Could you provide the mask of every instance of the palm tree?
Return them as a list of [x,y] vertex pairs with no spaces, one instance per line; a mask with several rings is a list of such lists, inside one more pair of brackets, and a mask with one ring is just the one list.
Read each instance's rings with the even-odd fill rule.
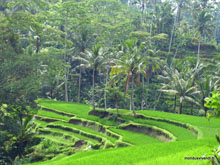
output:
[[212,22],[212,20],[213,16],[206,11],[208,10],[203,9],[199,12],[198,16],[197,21],[195,25],[195,27],[198,33],[199,38],[198,39],[198,50],[197,65],[199,64],[200,60],[200,52],[201,42],[201,38],[204,34],[205,35],[209,37],[211,33],[212,35],[212,30],[214,26]]
[[180,23],[181,13],[182,9],[191,3],[191,1],[189,0],[176,0],[177,6],[177,19],[176,20],[178,25]]
[[150,80],[154,72],[156,72],[157,69],[159,69],[159,63],[160,59],[154,56],[158,51],[150,49],[147,49],[142,56],[142,57],[144,61],[143,70],[144,68],[146,75],[145,73],[142,77],[142,95],[141,108],[143,111],[144,107],[144,102],[147,103],[143,100],[145,100],[144,96],[145,90],[145,78],[146,80],[146,85],[149,86],[150,82]]
[[[80,26],[76,28],[80,29],[77,31],[79,32],[74,35],[76,37],[72,39],[74,43],[76,48],[78,48],[78,51],[76,52],[85,53],[86,46],[87,48],[90,43],[90,40],[89,35],[90,31],[89,31],[90,29],[83,25]],[[81,89],[82,73],[82,69],[83,68],[79,67],[79,71],[78,86],[78,100],[77,98],[78,103],[80,103],[81,93]],[[81,63],[80,60],[79,63]]]
[[141,55],[140,54],[140,49],[138,49],[136,40],[127,40],[124,45],[125,46],[124,50],[119,53],[122,53],[121,58],[118,60],[116,60],[116,64],[113,66],[110,75],[112,76],[116,76],[113,78],[117,79],[126,78],[125,89],[125,93],[126,95],[129,85],[130,84],[131,84],[131,88],[130,105],[130,110],[132,110],[135,117],[136,114],[134,108],[134,86],[135,78],[138,85],[139,83],[140,85],[140,74],[145,75],[144,64],[145,66],[144,61]]
[[220,80],[218,79],[214,79],[216,78],[208,76],[203,79],[199,81],[196,81],[196,85],[197,85],[199,92],[200,90],[200,95],[196,97],[194,97],[194,103],[198,105],[200,107],[205,111],[205,117],[207,114],[208,109],[209,108],[205,107],[205,100],[208,96],[209,98],[212,91],[217,91],[217,90],[219,86],[219,82]]
[[183,101],[186,100],[191,102],[195,102],[194,101],[192,97],[198,94],[199,92],[196,87],[197,86],[193,86],[192,84],[194,77],[194,75],[188,78],[183,78],[182,73],[177,70],[175,70],[172,74],[172,82],[171,82],[168,84],[161,84],[163,85],[160,91],[165,92],[179,96],[179,101],[180,105],[178,113],[181,114],[182,114],[182,109]]
[[[163,74],[159,75],[159,77],[164,83],[165,84],[171,88],[174,88],[174,76],[173,76],[175,72],[175,69],[172,64],[173,64],[173,58],[172,61],[170,57],[169,59],[168,57],[167,62],[163,67],[162,69],[162,73]],[[176,94],[174,97],[174,113],[176,110]]]
[[26,145],[27,141],[30,141],[34,134],[36,134],[37,129],[36,125],[33,121],[34,117],[33,115],[26,117],[24,121],[22,120],[20,127],[21,127],[19,135],[16,142],[18,154],[21,159],[22,155],[22,154]]
[[174,20],[173,27],[171,33],[169,45],[169,53],[171,50],[172,43],[175,38],[174,39],[175,35],[175,32],[178,27],[178,26],[180,23],[181,14],[182,8],[187,6],[188,4],[189,6],[190,0],[175,0],[177,4],[177,13]]
[[91,51],[87,50],[85,50],[85,53],[81,53],[80,56],[74,57],[73,56],[73,60],[79,60],[81,63],[80,67],[84,67],[92,69],[92,100],[93,110],[95,110],[95,87],[96,73],[99,67],[106,65],[108,65],[108,61],[106,61],[105,54],[105,53],[103,49],[100,44],[97,44],[97,45],[93,47]]

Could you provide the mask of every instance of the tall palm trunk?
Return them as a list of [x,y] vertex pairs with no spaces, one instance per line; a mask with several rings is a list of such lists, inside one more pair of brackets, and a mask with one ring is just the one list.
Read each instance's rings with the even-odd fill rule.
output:
[[134,76],[132,76],[132,80],[131,84],[132,82],[131,87],[131,94],[130,103],[131,109],[133,113],[134,116],[136,116],[136,113],[134,109]]
[[182,102],[180,102],[180,105],[178,114],[182,114]]
[[[69,99],[68,98],[68,83],[67,85],[68,79],[68,74],[67,76],[68,72],[68,69],[66,69],[67,74],[66,72],[65,75],[65,100],[67,103]],[[64,60],[65,65],[67,61],[66,59],[67,57],[67,47],[66,49],[67,45],[66,43],[67,37],[67,21],[65,18],[65,45]]]
[[[153,12],[151,17],[150,24],[150,37],[151,39],[152,36],[153,24],[154,15]],[[154,5],[152,1],[150,1],[150,5],[151,5],[154,11],[155,11],[156,5]],[[151,44],[151,40],[150,38],[150,40],[149,42],[151,47],[152,42]]]
[[204,106],[205,104],[205,98],[203,98],[202,102],[203,108],[205,112],[205,118],[207,115],[208,108]]
[[177,23],[179,26],[181,14],[181,5],[180,7],[181,4],[178,5],[177,16]]
[[78,103],[80,103],[81,91],[81,84],[82,70],[80,66],[80,70],[78,84]]
[[41,45],[40,41],[40,37],[37,37],[36,42],[36,53],[39,53],[40,51],[40,45]]
[[66,72],[65,77],[65,101],[68,102],[68,83],[67,85],[68,78],[66,77],[68,77]]
[[[146,81],[146,88],[149,88],[150,84],[150,78],[149,73]],[[148,109],[148,104],[147,106],[148,102],[148,98],[146,96],[145,105],[146,105],[145,108]]]
[[175,94],[174,103],[174,113],[176,110],[176,96]]
[[145,101],[144,95],[145,91],[144,93],[145,86],[144,82],[145,84],[144,80],[144,76],[142,76],[142,93],[141,106],[141,110],[145,109],[144,108],[144,99]]
[[171,34],[169,45],[169,53],[171,50],[171,48],[174,36],[176,28],[177,17],[176,15],[174,22]]
[[[80,67],[80,70],[78,84],[78,100],[77,98],[78,102],[79,103],[80,103],[81,93],[81,89],[82,75],[82,68]],[[81,52],[84,53],[85,52],[85,48],[83,47],[81,47]],[[81,59],[80,61],[80,65],[81,65]]]
[[[152,33],[153,25],[153,13],[151,18],[150,25],[150,39],[152,37]],[[149,41],[151,47],[152,44],[151,39]]]
[[105,80],[105,84],[104,97],[104,110],[108,109],[107,108],[107,96],[106,92],[108,81],[108,68],[107,70]]
[[199,65],[200,61],[200,54],[201,40],[201,34],[199,34],[198,46],[198,50],[197,61],[197,67]]
[[118,98],[116,98],[115,105],[116,103],[115,107],[116,105],[117,115],[118,116],[119,116],[118,103]]
[[95,68],[93,68],[93,82],[92,89],[93,87],[92,92],[92,100],[93,110],[95,110],[95,97],[94,99],[95,95]]

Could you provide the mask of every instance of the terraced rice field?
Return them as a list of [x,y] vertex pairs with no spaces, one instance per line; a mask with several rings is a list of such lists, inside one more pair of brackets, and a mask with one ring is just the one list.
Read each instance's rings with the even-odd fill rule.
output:
[[36,116],[35,122],[39,127],[39,133],[37,137],[53,142],[53,144],[62,145],[68,148],[74,149],[74,153],[67,154],[64,152],[53,155],[51,160],[38,162],[33,164],[53,164],[57,165],[76,164],[110,164],[108,165],[117,164],[183,164],[198,164],[211,163],[207,160],[185,160],[184,157],[200,157],[204,155],[208,156],[208,154],[214,147],[218,147],[215,138],[215,134],[220,134],[220,120],[214,119],[209,121],[205,118],[186,115],[182,115],[151,111],[137,111],[137,117],[133,117],[130,111],[126,110],[119,110],[120,116],[117,116],[115,110],[110,110],[106,111],[102,110],[91,111],[91,106],[87,105],[46,100],[38,100],[41,109]]

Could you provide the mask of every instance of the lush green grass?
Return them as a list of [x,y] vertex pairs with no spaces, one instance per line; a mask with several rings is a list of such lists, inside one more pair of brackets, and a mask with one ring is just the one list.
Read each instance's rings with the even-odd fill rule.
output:
[[[133,132],[125,130],[118,129],[119,124],[113,121],[109,121],[108,119],[100,119],[99,117],[87,115],[91,108],[91,106],[86,105],[44,100],[40,100],[40,105],[62,112],[76,115],[76,118],[80,118],[97,122],[106,126],[110,126],[109,130],[121,135],[121,140],[135,145],[130,147],[94,150],[83,152],[79,152],[71,156],[63,155],[59,155],[53,159],[45,162],[35,163],[33,164],[43,164],[64,165],[73,164],[82,165],[86,164],[97,165],[101,164],[110,165],[138,164],[136,165],[155,164],[202,164],[207,163],[207,161],[201,160],[184,160],[184,157],[200,157],[211,150],[218,145],[215,139],[215,134],[220,134],[220,121],[215,119],[209,121],[205,118],[192,116],[153,111],[137,111],[137,113],[150,117],[169,120],[178,122],[192,126],[198,130],[199,130],[199,138],[202,140],[196,140],[197,137],[188,130],[184,128],[169,123],[158,121],[142,119],[138,119],[131,116],[131,112],[127,110],[119,110],[119,113],[122,114],[121,118],[125,119],[127,123],[131,122],[141,124],[159,127],[170,132],[178,138],[176,142],[163,143],[158,140],[140,133]],[[74,125],[63,121],[68,121],[69,117],[65,117],[52,112],[44,113],[46,111],[40,111],[38,115],[50,118],[54,118],[62,120],[57,122],[47,123],[40,121],[35,122],[42,127],[46,127],[48,124],[53,125],[58,125],[82,131],[102,138],[112,143],[117,143],[116,139],[105,135],[92,129],[84,127],[80,125]],[[65,135],[71,136],[76,139],[82,139],[86,137],[66,131],[60,129],[50,128],[50,132],[59,132]],[[115,112],[115,110],[108,110],[111,112]],[[87,140],[91,140],[89,137]]]
[[[156,111],[148,110],[140,110],[142,111],[137,111],[136,110],[137,114],[141,114],[146,116],[151,117],[163,119],[170,120],[178,122],[185,124],[189,124],[193,126],[195,128],[199,130],[199,139],[204,138],[208,138],[215,137],[216,133],[220,135],[220,120],[214,118],[210,120],[206,119],[208,118],[195,116],[180,114],[182,115],[172,113]],[[132,114],[131,111],[122,109],[120,109],[119,112],[121,114],[127,115],[131,115]],[[112,112],[116,113],[116,110],[113,109],[108,111]],[[153,124],[157,124],[152,122],[154,121],[148,121],[148,124],[152,123]],[[175,135],[176,130],[175,132],[174,130],[174,135]],[[163,127],[158,125],[158,127]],[[180,136],[178,139],[180,140]],[[172,132],[173,134],[173,131],[171,131]]]
[[43,128],[47,126],[49,124],[47,122],[39,120],[34,120],[34,121],[37,125],[39,127],[43,127]]
[[91,106],[77,103],[72,104],[74,103],[61,102],[50,100],[40,99],[37,101],[41,104],[40,105],[46,108],[50,108],[55,110],[58,111],[75,115],[80,118],[81,118],[85,119],[90,120],[101,123],[101,124],[111,126],[118,126],[118,123],[116,122],[104,119],[102,119],[98,117],[90,115],[88,115],[89,111],[93,108]]
[[66,139],[62,136],[56,136],[49,134],[40,134],[42,135],[37,135],[37,137],[39,137],[47,139],[52,141],[56,143],[64,144],[69,145],[74,145],[74,143],[73,139]]
[[131,116],[124,116],[123,119],[125,119],[133,121],[137,123],[145,124],[153,126],[156,126],[163,129],[167,130],[172,133],[176,138],[177,136],[177,140],[179,141],[183,140],[196,139],[196,136],[193,134],[188,130],[184,128],[171,124],[163,122],[156,121],[143,119],[138,119]]
[[89,142],[93,144],[97,144],[99,143],[95,140],[94,139],[83,136],[82,135],[67,131],[60,129],[54,128],[50,128],[49,131],[54,132],[58,132],[64,134],[62,135],[66,135],[74,137],[74,139],[78,140],[81,139]]
[[[91,138],[89,138],[85,136],[71,132],[60,129],[54,128],[48,128],[45,130],[50,131],[52,132],[50,133],[57,132],[65,134],[63,135],[68,135],[74,137],[76,139],[82,139],[92,143],[93,144],[97,144],[99,143],[95,140]],[[70,126],[68,127],[76,129],[75,128],[77,127],[77,125],[75,125],[76,127],[74,127],[74,125],[71,124],[65,123],[61,121],[59,122],[46,123],[46,122],[38,120],[35,120],[35,123],[39,126],[44,128],[48,125],[50,124],[53,125],[53,124],[55,125],[59,125],[67,127]],[[90,129],[85,128],[86,131],[85,132],[89,131],[88,132],[92,131],[94,134],[94,131]],[[78,129],[79,127],[81,128],[83,127],[78,126]],[[79,130],[81,130],[80,128]]]
[[70,118],[66,116],[60,115],[56,113],[42,110],[38,110],[37,116],[38,115],[39,116],[51,118],[62,120],[67,121],[69,121]]
[[217,145],[217,142],[213,139],[206,139],[204,140],[196,140],[186,141],[167,143],[157,143],[147,144],[139,146],[135,146],[123,148],[92,151],[79,153],[68,157],[62,157],[53,161],[53,160],[46,162],[41,162],[42,165],[50,164],[57,165],[67,165],[72,164],[83,165],[87,164],[88,165],[103,165],[101,164],[110,165],[116,165],[121,164],[119,165],[138,164],[165,164],[163,165],[172,164],[202,164],[205,162],[201,160],[184,160],[184,157],[194,157],[198,156],[200,157],[204,154],[210,151],[210,149]]
[[160,141],[150,136],[148,136],[144,134],[133,132],[125,130],[113,128],[110,128],[110,130],[119,134],[122,135],[122,140],[125,142],[127,142],[134,145],[140,145],[152,143],[160,142]]
[[199,117],[187,115],[182,114],[182,115],[170,113],[154,111],[138,111],[138,113],[143,114],[147,116],[155,117],[172,120],[174,121],[178,121],[183,123],[187,123],[197,127],[197,128],[201,130],[201,134],[202,133],[200,138],[214,137],[216,134],[220,134],[220,120],[216,119],[207,120],[205,117]]
[[49,125],[60,125],[65,127],[72,128],[76,130],[82,131],[93,135],[99,137],[106,139],[114,143],[116,140],[116,139],[105,135],[92,129],[85,127],[84,127],[80,125],[76,125],[68,123],[67,123],[60,121],[56,121],[58,122],[54,122]]

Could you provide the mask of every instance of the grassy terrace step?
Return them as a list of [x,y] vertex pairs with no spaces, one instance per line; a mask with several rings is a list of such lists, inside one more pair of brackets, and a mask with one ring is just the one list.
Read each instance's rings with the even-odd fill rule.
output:
[[171,124],[164,122],[155,121],[151,120],[142,119],[138,119],[131,116],[123,116],[124,119],[130,120],[134,122],[144,124],[158,127],[166,130],[170,132],[176,137],[178,141],[193,139],[194,139],[198,138],[193,134],[190,131],[190,130]]
[[[219,146],[215,138],[215,133],[220,134],[220,122],[214,119],[209,121],[204,118],[186,115],[182,115],[153,111],[136,111],[138,115],[146,116],[142,117],[134,118],[129,110],[119,110],[121,122],[108,121],[108,119],[115,118],[114,114],[111,114],[117,112],[114,110],[103,111],[104,113],[96,115],[96,112],[91,113],[91,106],[46,100],[41,100],[40,105],[53,110],[45,114],[41,112],[41,118],[53,120],[60,120],[48,123],[36,120],[36,123],[45,131],[43,135],[55,135],[59,137],[60,134],[63,139],[71,138],[76,140],[81,139],[87,141],[86,145],[93,144],[88,141],[91,139],[90,135],[100,138],[99,140],[94,140],[100,148],[109,148],[104,146],[113,146],[108,144],[114,144],[114,146],[126,146],[132,143],[132,146],[121,148],[116,148],[101,150],[94,150],[83,152],[77,152],[76,154],[69,156],[65,155],[56,157],[50,161],[34,163],[44,165],[44,164],[63,165],[73,164],[82,165],[87,164],[104,165],[121,165],[134,164],[138,165],[153,164],[203,164],[208,161],[184,160],[184,157],[200,157],[207,153],[210,153],[213,148]],[[150,126],[171,132],[175,137],[176,135],[178,141],[166,143],[162,143],[158,140],[141,133],[139,133],[142,127],[138,130],[136,130],[136,126],[144,126],[145,127]],[[196,136],[189,130],[191,126],[199,131],[198,137],[205,139],[196,139]],[[112,132],[117,136],[111,140],[111,137]],[[70,121],[66,119],[73,119],[74,124],[68,123]],[[73,118],[64,114],[76,115]],[[99,127],[99,124],[102,124],[103,128]],[[123,130],[118,128],[129,129],[127,130]],[[79,131],[76,133],[70,130]],[[88,138],[87,140],[82,138],[84,137]],[[64,115],[67,118],[63,118]]]
[[[50,112],[52,111],[39,110],[37,115],[46,118],[52,118],[57,120],[57,119],[65,121],[68,121],[73,124],[67,126],[73,127],[74,124],[74,127],[80,130],[94,134],[106,139],[113,143],[115,143],[116,140],[119,139],[119,135],[118,137],[117,134],[114,134],[109,131],[103,126],[100,124],[96,122],[92,122],[87,120],[76,118],[74,118],[70,119],[69,117],[60,115],[59,113],[56,113],[56,111]],[[66,122],[65,125],[66,127],[67,125],[67,123]],[[102,132],[104,134],[102,134],[98,132]],[[107,135],[102,135],[105,134]],[[80,126],[81,125],[83,126]],[[90,128],[87,128],[88,127]]]
[[42,127],[43,128],[47,126],[49,124],[47,122],[40,120],[35,119],[34,122],[35,123],[36,123],[38,127]]
[[71,128],[78,131],[90,134],[97,137],[101,138],[106,139],[106,140],[111,142],[114,143],[118,140],[114,138],[109,136],[105,136],[105,135],[92,129],[84,127],[80,125],[75,125],[73,124],[67,123],[60,121],[56,121],[58,122],[54,122],[50,124],[48,124],[48,126],[52,125],[51,126],[55,125],[56,127],[56,125],[61,126],[68,128]]
[[[44,128],[48,125],[48,123],[38,120],[35,120],[35,123],[39,126],[46,129],[40,129],[39,133],[40,132],[41,132],[45,134],[44,132],[49,132],[53,135],[56,134],[62,134],[64,136],[70,136],[76,140],[76,141],[81,139],[86,141],[90,144],[96,145],[100,143],[98,141],[88,137],[81,135],[81,134],[68,131],[63,130],[63,129],[54,128],[50,128],[46,127],[48,128]],[[78,130],[77,132],[79,132]],[[45,133],[47,134],[49,133]],[[43,138],[43,135],[42,136]]]
[[110,130],[121,135],[122,135],[122,140],[125,142],[127,142],[134,145],[141,145],[145,144],[154,143],[160,142],[159,140],[150,136],[145,135],[145,134],[133,132],[125,130],[113,128],[110,128]]
[[80,118],[71,118],[69,121],[69,123],[76,125],[78,125],[82,126],[86,128],[92,129],[96,131],[101,132],[101,133],[116,139],[118,139],[121,137],[119,136],[118,135],[114,133],[109,130],[108,131],[108,126],[104,126],[99,123],[92,121],[85,120]]
[[39,99],[38,101],[39,105],[43,108],[47,108],[60,112],[62,112],[74,115],[77,117],[93,121],[98,122],[101,124],[108,126],[117,126],[120,124],[118,123],[110,120],[102,119],[96,116],[89,115],[87,114],[91,111],[92,107],[89,105],[80,104],[76,103],[71,103],[56,101],[43,99]]
[[[119,165],[137,164],[144,165],[149,163],[153,165],[155,164],[164,165],[171,164],[169,165],[183,164],[187,164],[191,165],[198,164],[204,164],[208,161],[184,160],[184,157],[193,157],[191,156],[200,157],[211,150],[210,149],[217,146],[218,144],[214,138],[213,139],[193,140],[175,142],[167,143],[155,143],[142,145],[138,146],[134,146],[123,148],[112,149],[83,152],[73,155],[66,157],[60,157],[54,160],[44,162],[40,162],[41,165],[53,164],[54,165],[67,165],[71,164],[82,165],[88,164],[89,165],[116,165],[121,164]],[[38,163],[33,163],[36,164]]]
[[157,117],[165,119],[169,119],[171,120],[190,124],[194,126],[200,130],[199,134],[199,138],[204,138],[215,137],[216,134],[220,134],[220,123],[218,119],[214,119],[208,120],[204,117],[200,117],[187,115],[182,114],[182,115],[170,113],[153,111],[136,111],[140,114],[143,114],[147,116],[153,117]]
[[75,116],[71,114],[64,112],[66,113],[62,112],[61,112],[54,110],[46,108],[42,108],[42,110],[46,111],[53,112],[60,115],[69,117],[73,117]]
[[[64,125],[65,127],[69,127],[74,128],[78,130],[82,130],[84,132],[89,132],[87,133],[94,135],[92,136],[97,136],[105,139],[110,142],[115,143],[117,139],[116,140],[115,136],[111,137],[111,134],[109,132],[105,135],[93,129],[84,127],[80,125],[66,123],[62,121],[55,121],[57,122],[53,122],[53,124],[58,125]],[[66,121],[66,122],[69,121],[70,118],[65,116],[60,115],[53,112],[43,111],[44,110],[39,110],[39,111],[38,115],[43,116],[44,120],[48,119],[46,118],[53,116],[51,117],[54,117],[52,118],[57,120],[58,119]],[[47,124],[44,122],[41,121],[37,123],[42,124],[43,124],[44,128]],[[79,120],[80,122],[80,119],[76,119]]]
[[[176,137],[177,137],[177,140],[182,141],[180,140],[196,139],[196,136],[189,130],[187,125],[182,123],[174,122],[168,120],[162,119],[152,118],[139,115],[137,118],[130,115],[125,114],[127,113],[121,113],[124,115],[120,115],[120,119],[121,118],[126,121],[132,121],[136,123],[144,124],[158,127],[166,130],[170,132]],[[96,115],[98,115],[98,116],[104,112],[107,114],[107,112],[102,110],[98,110],[97,112],[96,110]],[[112,110],[110,111],[115,112],[114,110],[112,111]],[[126,112],[130,112],[126,110]],[[100,114],[97,113],[99,112]],[[105,117],[107,117],[106,115]]]
[[198,136],[199,132],[195,127],[190,124],[186,123],[183,123],[178,121],[178,122],[176,121],[164,119],[152,117],[150,117],[143,115],[137,115],[137,118],[149,120],[157,121],[166,123],[174,125],[180,127],[190,130],[190,132],[194,134],[196,136]]
[[75,143],[73,139],[65,139],[64,137],[60,136],[55,136],[51,134],[41,134],[39,135],[35,135],[38,137],[47,139],[52,141],[56,143],[68,145],[74,145]]
[[70,136],[77,140],[81,140],[80,139],[87,141],[88,143],[95,144],[99,144],[97,141],[91,138],[89,138],[85,136],[83,136],[79,134],[71,132],[56,128],[50,128],[49,131],[53,132],[57,132],[61,133],[66,136]]
[[[46,126],[51,125],[53,126],[54,125],[43,121],[37,120],[34,121],[39,127],[46,128],[45,130],[53,132],[59,132],[65,134],[63,135],[68,135],[72,136],[77,139],[82,139],[88,141],[88,142],[93,144],[97,144],[100,143],[96,141],[98,140],[95,140],[86,136],[84,136],[80,134],[79,135],[80,131],[81,130],[75,129],[75,131],[74,132],[70,130],[71,131],[66,131],[60,128],[61,129],[57,128],[50,128]],[[59,122],[57,123],[55,123],[55,125],[59,125],[59,123],[62,125],[65,125],[65,129],[66,128],[68,123],[64,123],[62,121],[61,123]],[[71,128],[74,127],[72,124],[67,126],[70,126]],[[73,133],[76,131],[77,133]]]
[[43,110],[38,110],[38,112],[37,116],[45,117],[57,119],[67,121],[69,121],[70,117],[65,116],[58,114],[54,112],[47,111]]
[[[107,130],[106,127],[99,123],[94,121],[88,120],[83,119],[74,117],[75,118],[69,118],[65,116],[60,115],[60,113],[62,114],[66,114],[66,112],[60,112],[46,108],[43,108],[43,110],[39,110],[39,111],[38,115],[46,117],[51,117],[51,116],[55,119],[59,119],[61,120],[68,121],[68,118],[70,123],[78,125],[82,125],[83,127],[87,127],[95,130],[99,132],[105,133],[108,136],[110,136],[114,138],[119,139],[120,137],[116,134],[112,133],[112,132]],[[67,116],[72,116],[68,114]],[[104,121],[107,119],[103,120]]]

